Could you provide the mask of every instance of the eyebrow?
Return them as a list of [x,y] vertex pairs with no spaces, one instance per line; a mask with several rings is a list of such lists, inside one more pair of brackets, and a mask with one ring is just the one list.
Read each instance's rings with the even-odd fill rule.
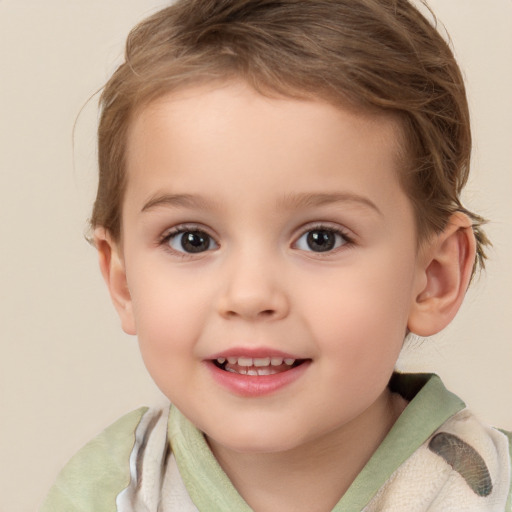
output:
[[[297,209],[323,206],[338,203],[354,203],[371,209],[380,215],[383,215],[381,211],[374,202],[364,196],[353,193],[346,192],[344,193],[313,193],[291,194],[285,195],[277,202],[278,206],[290,209]],[[182,208],[210,210],[215,208],[214,202],[202,196],[189,194],[160,194],[153,197],[146,202],[140,212],[145,212],[160,207]]]
[[210,209],[214,209],[214,203],[211,201],[201,196],[186,194],[158,194],[148,200],[141,209],[141,212],[145,212],[159,207],[188,208]]
[[279,202],[281,204],[285,207],[293,209],[297,209],[311,207],[316,207],[338,203],[354,203],[368,208],[383,216],[382,212],[375,203],[366,197],[361,195],[349,192],[343,192],[341,193],[310,193],[285,195]]

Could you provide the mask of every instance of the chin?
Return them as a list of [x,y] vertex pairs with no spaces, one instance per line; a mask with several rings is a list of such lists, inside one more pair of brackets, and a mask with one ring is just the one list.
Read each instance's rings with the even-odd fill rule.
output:
[[227,450],[242,454],[266,454],[284,452],[292,450],[301,444],[301,441],[289,433],[265,432],[245,431],[238,435],[232,430],[222,435],[206,436],[211,447],[213,443],[221,446]]

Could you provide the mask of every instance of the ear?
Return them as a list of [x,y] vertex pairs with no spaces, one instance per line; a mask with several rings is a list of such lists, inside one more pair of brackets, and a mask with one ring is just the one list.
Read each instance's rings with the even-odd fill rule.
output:
[[410,313],[408,321],[408,329],[413,333],[423,337],[432,335],[440,331],[451,322],[461,305],[470,280],[475,259],[476,244],[471,221],[466,215],[459,212],[451,216],[446,227],[441,233],[436,235],[420,250],[419,259],[419,286]]
[[128,334],[135,335],[136,331],[131,298],[127,282],[124,260],[121,247],[119,243],[114,241],[109,232],[104,228],[100,227],[95,229],[94,234],[94,244],[98,252],[100,270],[107,286],[113,303],[120,318],[123,330]]

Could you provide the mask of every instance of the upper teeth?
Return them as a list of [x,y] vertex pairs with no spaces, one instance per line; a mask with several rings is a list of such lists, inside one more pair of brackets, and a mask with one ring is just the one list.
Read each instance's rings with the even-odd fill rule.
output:
[[272,357],[259,358],[239,357],[234,357],[222,358],[217,358],[218,364],[223,364],[227,361],[231,366],[236,364],[240,366],[251,367],[249,366],[262,367],[268,366],[270,365],[275,366],[279,366],[283,364],[283,363],[290,366],[294,364],[296,360],[292,358]]

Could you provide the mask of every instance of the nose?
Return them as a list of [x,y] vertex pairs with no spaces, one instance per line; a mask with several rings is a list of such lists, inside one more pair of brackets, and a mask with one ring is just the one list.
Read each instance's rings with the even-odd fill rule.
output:
[[252,321],[277,320],[285,318],[289,312],[289,299],[283,282],[283,277],[276,265],[268,264],[268,258],[258,257],[254,255],[240,256],[234,261],[226,262],[226,269],[218,302],[218,311],[221,316],[228,319],[233,318],[240,318]]

